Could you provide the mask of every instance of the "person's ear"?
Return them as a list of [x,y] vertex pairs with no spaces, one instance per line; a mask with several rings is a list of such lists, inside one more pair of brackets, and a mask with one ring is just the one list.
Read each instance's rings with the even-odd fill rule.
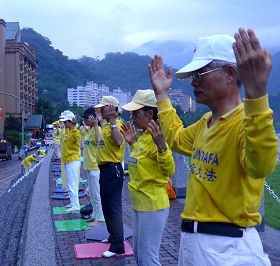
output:
[[153,117],[153,111],[152,110],[148,110],[147,113],[147,117],[150,119],[154,118]]
[[229,65],[225,67],[224,70],[226,74],[226,78],[227,82],[229,82],[230,83],[234,81],[234,83],[237,78],[237,74],[236,70],[233,66]]

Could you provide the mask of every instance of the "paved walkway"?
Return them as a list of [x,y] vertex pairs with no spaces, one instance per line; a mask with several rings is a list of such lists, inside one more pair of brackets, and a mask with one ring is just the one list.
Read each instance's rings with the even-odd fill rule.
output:
[[[57,232],[55,228],[53,231],[56,247],[54,256],[56,257],[57,263],[56,265],[84,265],[107,266],[136,265],[135,261],[133,257],[117,257],[108,259],[102,258],[97,260],[89,259],[85,259],[79,260],[75,258],[73,244],[91,243],[85,239],[85,231],[79,231]],[[178,252],[179,248],[180,232],[179,228],[180,224],[180,215],[183,209],[183,205],[184,199],[172,200],[168,221],[163,236],[160,254],[160,261],[162,265],[177,265]],[[280,232],[270,227],[266,227],[266,232],[261,234],[265,250],[269,255],[273,266],[280,265]],[[128,177],[124,183],[123,196],[123,214],[124,222],[128,227],[132,228],[132,208],[127,187]],[[52,212],[51,217],[53,221],[80,219],[80,214],[66,214],[56,215]],[[65,206],[70,202],[67,200],[51,200],[50,203],[52,208]],[[55,188],[55,183],[51,173],[49,186],[50,190],[50,196]],[[80,198],[80,204],[88,204],[89,202],[88,197]],[[82,171],[81,177],[85,178]],[[129,239],[130,244],[132,239],[132,238]],[[49,264],[40,264],[44,266]]]
[[38,266],[36,265],[52,266],[56,265],[55,256],[50,256],[50,254],[55,254],[55,235],[52,220],[50,219],[51,215],[51,211],[49,197],[48,189],[49,181],[49,175],[50,161],[52,154],[51,150],[47,157],[43,161],[38,174],[35,185],[33,190],[32,197],[29,209],[29,214],[27,219],[26,230],[26,238],[24,244],[24,252],[22,256],[22,265],[27,266]]

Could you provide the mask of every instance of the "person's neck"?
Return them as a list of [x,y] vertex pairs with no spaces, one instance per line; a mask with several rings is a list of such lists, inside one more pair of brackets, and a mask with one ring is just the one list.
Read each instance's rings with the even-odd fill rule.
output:
[[209,127],[213,125],[219,118],[228,112],[233,109],[241,103],[241,101],[240,97],[237,97],[236,99],[228,101],[220,102],[216,105],[210,107],[211,111],[212,111],[212,115],[211,119],[208,123],[208,125]]

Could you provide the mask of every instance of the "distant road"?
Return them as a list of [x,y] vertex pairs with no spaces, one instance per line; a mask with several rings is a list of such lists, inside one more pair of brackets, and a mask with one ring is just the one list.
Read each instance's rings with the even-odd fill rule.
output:
[[12,159],[13,160],[6,160],[8,161],[3,160],[1,161],[0,159],[0,196],[5,193],[8,189],[12,180],[16,177],[20,175],[21,169],[21,162],[22,161],[18,160],[17,154],[13,154]]

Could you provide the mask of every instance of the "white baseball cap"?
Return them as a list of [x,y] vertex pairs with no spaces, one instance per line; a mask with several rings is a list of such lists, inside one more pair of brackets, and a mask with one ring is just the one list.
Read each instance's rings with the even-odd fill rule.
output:
[[63,115],[63,118],[60,120],[64,122],[65,121],[70,121],[75,122],[75,117],[76,119],[75,115],[71,112],[67,113],[64,117]]
[[100,103],[94,106],[94,108],[98,108],[103,107],[107,105],[114,105],[112,106],[117,107],[119,106],[119,102],[115,97],[111,96],[103,96]]
[[145,106],[157,107],[155,95],[153,90],[149,89],[145,90],[137,90],[135,94],[132,99],[132,101],[122,107],[122,109],[129,111],[134,111],[139,109]]
[[62,120],[65,118],[66,114],[70,114],[69,113],[73,114],[74,113],[68,110],[64,110],[66,111],[63,111],[59,117],[59,121],[65,121],[67,120]]
[[195,49],[192,61],[188,64],[175,73],[178,79],[185,79],[191,76],[192,72],[197,70],[205,66],[214,60],[220,60],[235,64],[236,64],[236,60],[232,46],[233,42],[235,42],[234,38],[228,35],[212,35],[210,36],[198,38],[197,45]]

